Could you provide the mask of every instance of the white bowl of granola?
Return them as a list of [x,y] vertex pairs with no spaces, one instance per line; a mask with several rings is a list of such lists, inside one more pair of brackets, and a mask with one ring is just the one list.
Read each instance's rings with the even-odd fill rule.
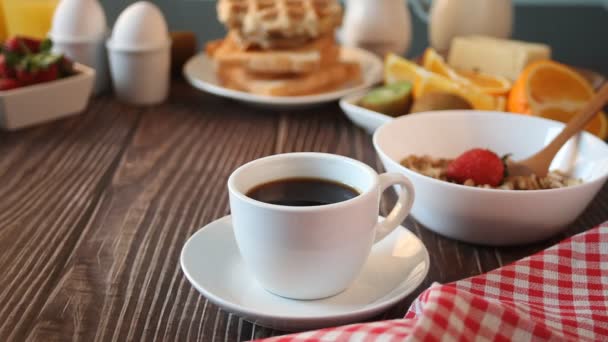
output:
[[[608,144],[589,133],[583,133],[572,139],[559,151],[550,168],[554,173],[540,186],[541,181],[527,181],[520,185],[505,184],[509,179],[496,188],[469,186],[448,182],[442,178],[442,171],[432,169],[445,167],[446,162],[439,159],[452,159],[473,148],[485,148],[493,151],[500,156],[510,154],[514,160],[520,160],[538,151],[560,132],[564,125],[555,121],[529,116],[495,112],[458,110],[411,114],[391,121],[381,126],[373,136],[374,146],[386,170],[404,174],[415,184],[416,196],[412,214],[421,224],[441,235],[468,242],[491,245],[510,245],[528,243],[548,238],[569,225],[582,213],[605,183],[608,177]],[[400,163],[409,157],[408,168]]]

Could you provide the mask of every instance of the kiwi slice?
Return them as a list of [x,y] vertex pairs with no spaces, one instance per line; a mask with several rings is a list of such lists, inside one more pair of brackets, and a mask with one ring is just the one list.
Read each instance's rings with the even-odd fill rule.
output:
[[473,109],[470,103],[465,99],[458,95],[444,92],[431,92],[423,95],[414,101],[411,111],[413,113],[442,110],[469,109]]
[[407,114],[408,112],[411,101],[412,84],[405,81],[401,81],[392,84],[373,89],[360,100],[359,105],[362,107],[391,116],[395,117]]

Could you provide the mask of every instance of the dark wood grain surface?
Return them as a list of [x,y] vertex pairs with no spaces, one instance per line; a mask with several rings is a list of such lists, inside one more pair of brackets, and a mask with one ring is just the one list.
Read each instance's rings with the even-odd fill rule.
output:
[[[0,132],[0,311],[0,341],[237,341],[276,335],[284,333],[253,324],[210,303],[189,285],[178,266],[179,253],[186,240],[201,227],[227,214],[229,210],[225,183],[230,172],[245,162],[271,154],[295,151],[322,151],[353,157],[381,170],[369,136],[346,120],[335,104],[297,112],[274,112],[253,108],[200,93],[181,83],[175,83],[169,102],[155,107],[137,108],[118,103],[110,96],[94,99],[86,112],[79,116],[17,132]],[[413,299],[433,282],[448,282],[488,271],[542,249],[563,238],[592,227],[608,219],[608,186],[605,186],[586,212],[565,231],[549,241],[521,247],[494,248],[465,244],[438,236],[408,219],[405,225],[421,238],[430,251],[431,269],[423,285],[414,293],[376,319],[400,318]]]

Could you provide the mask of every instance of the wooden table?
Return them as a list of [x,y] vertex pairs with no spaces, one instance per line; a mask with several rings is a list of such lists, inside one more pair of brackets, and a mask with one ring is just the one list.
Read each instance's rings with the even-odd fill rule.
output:
[[[230,172],[245,162],[271,154],[295,151],[321,151],[345,155],[364,161],[377,169],[381,168],[368,135],[345,119],[336,104],[299,112],[273,112],[253,108],[198,92],[178,82],[168,103],[150,108],[136,108],[119,103],[109,96],[93,100],[87,111],[82,115],[14,133],[0,132],[0,304],[0,341],[39,340],[195,341],[220,340],[231,341],[265,337],[283,333],[253,324],[220,309],[206,300],[187,281],[179,268],[178,259],[183,243],[199,228],[229,213],[228,198],[225,183]],[[562,234],[549,241],[529,246],[506,248],[491,248],[460,243],[434,234],[409,219],[405,224],[423,240],[430,252],[431,269],[424,283],[416,292],[376,319],[401,317],[413,299],[433,282],[448,282],[488,271],[544,248],[558,240],[608,220],[608,187],[606,185],[587,211]]]

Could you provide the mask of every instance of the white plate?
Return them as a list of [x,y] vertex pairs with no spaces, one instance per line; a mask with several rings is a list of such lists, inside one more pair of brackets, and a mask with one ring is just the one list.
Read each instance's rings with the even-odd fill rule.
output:
[[385,123],[391,121],[393,118],[384,114],[367,109],[357,105],[358,101],[370,90],[363,90],[345,97],[341,99],[339,103],[341,108],[349,119],[356,125],[366,130],[369,134],[373,134],[375,130]]
[[235,243],[230,215],[208,224],[192,236],[184,246],[181,255],[181,267],[187,278],[197,290],[211,301],[228,311],[242,316],[257,324],[286,331],[308,330],[360,321],[375,315],[399,301],[415,290],[421,284],[429,270],[429,255],[423,243],[407,229],[400,227],[372,248],[372,252],[360,275],[350,287],[340,294],[326,299],[306,301],[293,300],[273,295],[262,288],[245,267]]
[[363,82],[356,86],[346,87],[335,91],[313,95],[286,97],[266,96],[258,95],[226,88],[221,86],[217,78],[213,61],[207,57],[205,53],[201,53],[191,58],[184,66],[184,76],[190,83],[194,87],[212,94],[252,104],[273,108],[286,108],[305,107],[335,101],[352,92],[371,87],[382,80],[383,65],[381,60],[373,54],[362,49],[342,47],[341,59],[347,61],[355,61],[360,63],[362,72]]

